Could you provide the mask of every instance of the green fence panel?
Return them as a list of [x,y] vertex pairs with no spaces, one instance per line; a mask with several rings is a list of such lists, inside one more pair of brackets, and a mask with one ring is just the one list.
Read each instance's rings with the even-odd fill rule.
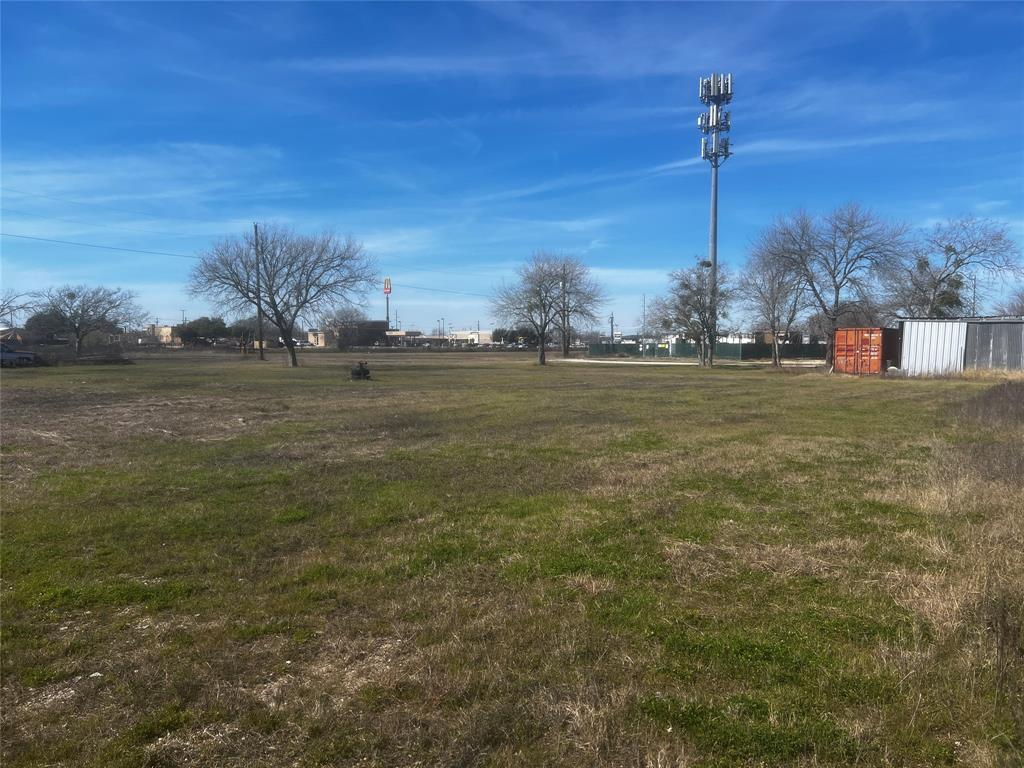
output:
[[[804,344],[780,344],[780,356],[784,359],[825,359],[825,344]],[[770,360],[772,356],[771,345],[766,343],[747,343],[742,345],[742,360]]]
[[[588,345],[588,356],[597,357],[635,357],[696,359],[698,355],[696,344],[683,342],[671,345],[671,347],[650,343],[642,349],[640,345],[597,343]],[[716,360],[771,360],[771,345],[762,343],[718,343],[715,350]],[[782,359],[814,359],[823,360],[825,356],[825,344],[786,344],[779,347]]]

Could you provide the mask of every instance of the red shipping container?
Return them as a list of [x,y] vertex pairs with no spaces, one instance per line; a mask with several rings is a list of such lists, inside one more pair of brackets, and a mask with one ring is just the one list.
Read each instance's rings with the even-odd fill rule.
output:
[[899,331],[895,329],[871,328],[840,328],[835,331],[834,356],[834,371],[839,373],[856,374],[879,374],[884,372],[889,365],[898,365],[900,348]]

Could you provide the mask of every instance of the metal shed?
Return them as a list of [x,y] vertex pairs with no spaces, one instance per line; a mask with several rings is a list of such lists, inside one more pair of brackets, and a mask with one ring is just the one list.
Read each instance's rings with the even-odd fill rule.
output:
[[1024,318],[1008,318],[972,322],[968,322],[965,349],[965,368],[969,370],[995,370],[1018,371],[1024,370]]
[[969,370],[1024,370],[1022,355],[1024,348],[1024,318],[994,318],[971,317],[951,319],[905,319],[900,322],[902,333],[901,367],[909,375],[947,375]]
[[967,323],[962,320],[948,320],[917,319],[902,321],[902,336],[901,367],[909,375],[943,375],[961,372],[963,368]]

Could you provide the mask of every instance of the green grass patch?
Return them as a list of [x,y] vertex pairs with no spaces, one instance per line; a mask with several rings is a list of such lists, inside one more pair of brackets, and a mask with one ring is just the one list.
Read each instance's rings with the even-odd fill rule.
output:
[[[951,572],[947,551],[969,545],[985,510],[944,517],[926,512],[906,494],[946,444],[1012,446],[1015,435],[996,422],[974,431],[957,428],[948,415],[989,385],[980,382],[860,379],[728,369],[555,365],[542,369],[518,355],[379,354],[370,360],[375,379],[357,387],[345,378],[350,356],[310,354],[298,370],[223,356],[145,358],[133,366],[27,369],[3,380],[3,453],[2,752],[4,766],[255,765],[660,765],[681,754],[700,766],[931,765],[967,760],[966,744],[1012,759],[1022,749],[999,677],[1017,669],[1009,650],[966,688],[948,670],[960,656],[938,654],[939,634],[915,608],[911,586],[932,587]],[[900,667],[933,652],[940,660],[925,674]],[[993,613],[988,637],[1014,628]]]

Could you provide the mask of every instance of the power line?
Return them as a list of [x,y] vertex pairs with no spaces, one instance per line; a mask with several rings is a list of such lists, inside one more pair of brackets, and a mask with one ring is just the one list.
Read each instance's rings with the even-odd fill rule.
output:
[[124,213],[128,213],[142,216],[153,219],[166,218],[195,221],[206,223],[210,223],[209,220],[195,217],[181,216],[162,214],[158,216],[147,212],[102,205],[97,203],[85,202],[38,193],[32,193],[4,186],[0,186],[0,190],[26,196],[46,199],[83,206],[89,206]]
[[118,247],[87,243],[29,236],[12,233],[0,232],[0,236],[17,238],[36,241],[95,248],[116,251],[153,255],[192,259],[196,260],[200,258],[198,256],[146,250]]
[[485,298],[491,298],[486,294],[444,289],[431,288],[427,287],[408,285],[410,284],[393,283],[394,286],[408,289],[442,293],[462,295],[473,296]]
[[[0,232],[0,236],[52,243],[124,252],[199,260],[199,256],[111,246],[105,245],[23,235],[14,233]],[[487,298],[491,297],[486,294],[446,289],[442,289],[398,283],[393,283],[394,286],[412,290]]]
[[200,237],[179,233],[173,233],[158,231],[126,227],[120,227],[106,224],[80,221],[61,217],[49,216],[32,212],[14,209],[5,206],[0,208],[0,212],[7,213],[14,213],[20,215],[25,215],[48,220],[57,221],[91,227],[98,227],[113,230],[146,234],[170,237]]

